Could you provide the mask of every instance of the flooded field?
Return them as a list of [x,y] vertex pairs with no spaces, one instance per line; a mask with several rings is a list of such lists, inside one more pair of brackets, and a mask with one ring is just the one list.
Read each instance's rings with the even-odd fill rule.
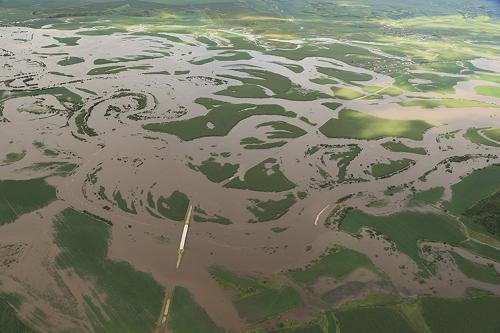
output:
[[[7,319],[0,324],[1,332],[162,332],[183,333],[228,332],[448,332],[460,327],[462,332],[497,332],[500,326],[496,313],[500,305],[500,64],[497,15],[450,19],[450,16],[370,19],[388,31],[369,31],[376,37],[364,41],[362,31],[318,33],[304,17],[302,28],[280,35],[226,20],[197,25],[177,17],[169,24],[133,18],[126,25],[120,16],[106,19],[48,17],[25,21],[19,19],[17,9],[4,10],[0,33],[0,312]],[[192,204],[193,214],[180,267],[176,267],[185,214]],[[448,29],[441,42],[431,34],[437,21]],[[463,28],[466,38],[457,39],[453,32]],[[264,27],[278,17],[262,16]],[[190,9],[173,6],[182,15]]]

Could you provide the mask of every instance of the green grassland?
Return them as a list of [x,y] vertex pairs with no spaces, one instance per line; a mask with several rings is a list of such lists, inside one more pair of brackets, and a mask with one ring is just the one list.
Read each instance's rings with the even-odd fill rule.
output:
[[[268,71],[259,69],[235,69],[235,71],[247,74],[247,77],[241,77],[233,75],[219,75],[222,77],[228,79],[237,80],[244,84],[241,86],[230,87],[218,93],[222,95],[237,97],[241,98],[246,97],[260,98],[271,97],[295,101],[310,101],[322,98],[329,98],[329,95],[315,91],[306,90],[292,83],[292,82],[288,77]],[[263,89],[264,87],[272,91],[273,95],[266,95]],[[248,88],[243,88],[247,85],[251,86]]]
[[199,171],[205,175],[210,181],[217,183],[221,182],[227,179],[232,177],[237,171],[239,167],[239,164],[224,163],[224,164],[217,161],[214,157],[210,157],[209,159],[204,161],[199,165],[197,166],[190,164],[190,167],[195,170]]
[[495,268],[482,265],[472,262],[466,259],[453,251],[452,256],[455,263],[458,267],[467,277],[480,281],[497,285],[500,284],[500,275],[496,272]]
[[330,250],[316,261],[303,268],[289,271],[286,274],[294,280],[303,284],[310,285],[314,284],[320,277],[327,276],[334,277],[338,280],[341,280],[355,270],[362,267],[377,272],[376,268],[368,257],[363,254],[353,250],[338,247]]
[[435,187],[424,191],[413,193],[410,197],[410,198],[409,202],[410,206],[417,206],[431,204],[436,204],[442,197],[444,193],[444,187]]
[[270,127],[274,130],[266,133],[269,140],[270,139],[283,139],[298,138],[308,133],[299,127],[296,126],[283,121],[270,121],[272,122],[267,122],[259,124],[256,128],[266,127]]
[[3,332],[28,333],[36,333],[36,331],[32,329],[21,321],[17,316],[15,311],[9,303],[4,300],[0,298],[0,327]]
[[490,196],[481,200],[465,210],[464,215],[475,223],[479,224],[489,233],[496,236],[500,236],[500,187],[499,190]]
[[209,215],[206,211],[199,207],[195,207],[194,212],[195,210],[195,214],[193,216],[193,220],[200,223],[207,222],[215,223],[223,225],[229,225],[233,223],[232,221],[225,217],[217,214]]
[[478,86],[474,88],[477,94],[485,96],[490,96],[500,98],[500,87],[494,86]]
[[391,176],[397,173],[405,170],[412,166],[416,162],[413,160],[405,158],[400,160],[390,160],[389,163],[378,163],[373,165],[371,169],[371,173],[374,177],[379,178],[383,178]]
[[[65,177],[71,175],[78,167],[78,165],[73,163],[60,161],[50,161],[46,162],[37,162],[33,164],[26,167],[22,168],[22,170],[38,171],[46,171],[50,172],[50,175],[54,176],[58,176]],[[44,152],[45,156],[47,154]]]
[[161,58],[161,56],[143,55],[137,55],[133,56],[128,56],[111,58],[101,59],[95,59],[93,63],[96,65],[112,64],[128,62],[131,62],[143,60],[149,60],[154,59]]
[[317,67],[318,72],[330,77],[350,83],[353,83],[353,81],[368,81],[372,79],[372,76],[368,74],[360,73],[353,72],[339,69],[324,67]]
[[356,235],[360,232],[362,228],[368,228],[381,233],[387,237],[396,247],[401,252],[409,256],[421,269],[425,268],[427,264],[421,257],[418,242],[422,240],[441,242],[447,242],[451,244],[457,244],[466,239],[457,222],[447,216],[428,213],[410,212],[400,212],[385,216],[375,216],[366,214],[358,210],[350,210],[340,225],[340,230]]
[[344,100],[353,100],[361,98],[361,97],[365,96],[364,94],[359,91],[355,89],[347,88],[342,88],[332,87],[332,91],[333,91],[335,97]]
[[233,301],[240,316],[250,322],[260,322],[301,306],[302,306],[302,301],[298,293],[291,287],[265,280],[249,277],[243,277],[218,267],[211,267],[210,272],[213,278],[226,290],[232,295]]
[[344,109],[339,112],[339,119],[331,119],[324,124],[319,129],[324,135],[330,138],[347,138],[367,140],[373,140],[388,137],[401,137],[416,140],[422,140],[423,133],[433,126],[421,120],[394,120],[377,117],[364,113],[348,109]]
[[207,107],[209,111],[206,115],[188,119],[163,123],[149,124],[142,126],[147,130],[158,132],[173,134],[186,141],[204,137],[217,136],[225,136],[239,122],[249,117],[259,115],[277,115],[289,117],[296,117],[295,113],[286,110],[282,107],[277,105],[232,104],[214,100],[207,98],[200,98],[195,101]]
[[418,332],[426,333],[457,332],[497,332],[500,323],[495,311],[499,304],[500,298],[493,296],[479,296],[457,299],[449,299],[433,297],[421,297],[413,300],[401,298],[397,295],[376,293],[372,292],[365,298],[348,302],[332,312],[319,313],[311,320],[307,322],[285,322],[275,325],[273,329],[264,329],[251,332],[267,333],[296,332],[332,333],[337,332],[367,333],[378,332],[403,332],[407,333]]
[[275,158],[268,158],[246,171],[243,180],[239,178],[235,178],[224,185],[226,188],[241,189],[245,189],[254,191],[271,192],[280,192],[289,190],[294,188],[297,186],[285,176],[281,170],[280,166]]
[[195,332],[212,333],[221,333],[225,331],[216,325],[210,318],[204,309],[198,304],[196,302],[188,290],[182,287],[175,287],[175,288],[172,294],[168,320],[167,324],[169,329],[174,333],[191,333]]
[[365,332],[376,333],[401,333],[403,332],[408,333],[415,332],[415,331],[403,315],[396,310],[386,307],[368,307],[366,308],[362,308],[352,309],[336,312],[336,316],[338,319],[341,332],[354,333],[361,333]]
[[26,151],[24,150],[20,152],[14,152],[8,153],[5,155],[5,159],[1,162],[4,164],[11,164],[19,161],[23,159],[26,155]]
[[116,74],[127,71],[132,70],[145,70],[150,68],[152,67],[148,65],[132,66],[114,65],[112,66],[106,66],[94,68],[89,71],[88,71],[87,75],[105,75]]
[[493,140],[498,141],[500,142],[500,129],[498,128],[494,128],[496,129],[491,129],[483,130],[482,133],[487,137]]
[[427,109],[432,109],[441,107],[450,108],[464,108],[479,107],[483,108],[500,107],[495,104],[472,100],[449,98],[442,99],[415,99],[407,101],[397,103],[402,106],[409,107],[415,106]]
[[493,141],[491,141],[481,135],[480,131],[485,129],[483,128],[470,128],[464,133],[463,137],[471,142],[476,144],[489,146],[494,147],[500,147],[500,144]]
[[130,206],[128,203],[126,199],[127,198],[124,198],[119,190],[113,192],[112,196],[115,201],[118,208],[127,213],[132,214],[137,214],[137,211],[135,206],[135,202],[132,200],[130,204]]
[[257,85],[251,84],[242,84],[244,85],[230,86],[223,90],[216,92],[215,95],[227,96],[241,98],[264,98],[269,97],[263,88]]
[[283,146],[288,143],[286,142],[288,141],[279,141],[267,142],[259,139],[255,137],[247,137],[240,140],[240,144],[244,146],[245,149],[267,149],[278,148]]
[[472,240],[468,240],[468,241],[462,243],[461,246],[470,252],[483,257],[486,258],[493,260],[497,262],[500,262],[500,250],[499,252],[496,248],[477,242]]
[[391,141],[389,141],[382,144],[382,146],[386,149],[390,151],[397,152],[411,153],[413,154],[426,155],[427,151],[422,147],[410,147],[406,145],[401,142]]
[[444,203],[444,207],[455,213],[462,213],[481,200],[487,198],[487,197],[500,189],[500,166],[494,165],[473,172],[458,183],[452,185],[452,196],[451,201]]
[[326,311],[328,312],[322,312],[316,313],[312,319],[306,322],[288,321],[280,322],[276,324],[271,328],[262,328],[255,330],[245,331],[245,333],[334,333],[338,332],[337,327],[336,318],[332,312]]
[[474,332],[493,333],[498,332],[500,325],[500,318],[497,314],[497,310],[500,306],[500,298],[491,296],[482,297],[459,300],[432,298],[423,298],[421,301],[422,312],[425,320],[433,333],[462,332]]
[[288,194],[285,198],[277,200],[272,200],[262,201],[258,199],[250,199],[251,204],[246,208],[255,216],[256,220],[250,220],[251,223],[258,222],[265,222],[275,220],[281,217],[286,214],[291,207],[296,203],[296,197],[292,194]]
[[392,96],[392,97],[401,95],[403,92],[402,90],[396,87],[392,86],[378,87],[380,86],[363,86],[363,91],[373,94],[377,94],[382,96],[386,95],[387,96]]
[[79,45],[78,42],[81,38],[82,37],[52,37],[60,43],[64,44],[67,46],[74,46]]
[[[90,282],[92,290],[90,294],[81,295],[85,301],[84,306],[92,327],[96,331],[107,332],[111,331],[122,332],[152,331],[159,316],[164,298],[164,289],[148,274],[136,270],[127,263],[114,261],[107,258],[111,233],[108,225],[89,215],[68,208],[62,211],[54,220],[55,244],[60,248],[61,252],[56,258],[57,268],[63,270],[70,269],[77,275]],[[104,297],[94,298],[96,294],[105,296]]]
[[21,216],[25,214],[30,213],[48,205],[50,203],[56,200],[56,189],[47,183],[45,178],[36,178],[38,179],[22,180],[0,180],[0,225],[10,223],[14,221]]
[[460,77],[444,76],[428,73],[413,73],[396,77],[395,84],[398,87],[404,90],[412,92],[434,92],[444,94],[450,94],[455,92],[454,87],[457,83],[466,80]]
[[160,195],[156,201],[153,195],[150,191],[147,196],[147,202],[148,206],[152,209],[156,209],[159,214],[164,217],[174,221],[180,221],[184,220],[188,207],[189,203],[189,199],[186,194],[179,191],[174,191],[170,196],[166,197]]
[[[13,90],[8,94],[3,95],[3,91],[0,91],[0,103],[5,101],[9,99],[21,97],[34,97],[47,95],[51,95],[71,114],[74,112],[79,110],[83,105],[83,101],[81,96],[73,91],[67,88],[63,87],[52,87],[48,88],[41,88],[30,90]],[[56,112],[56,110],[51,107],[47,109],[47,112]]]

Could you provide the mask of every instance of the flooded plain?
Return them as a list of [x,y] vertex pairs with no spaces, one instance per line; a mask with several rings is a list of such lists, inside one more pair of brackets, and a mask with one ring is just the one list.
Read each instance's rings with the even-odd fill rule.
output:
[[[412,258],[410,249],[365,225],[356,234],[342,229],[333,213],[348,214],[354,209],[378,218],[401,212],[444,215],[443,203],[453,200],[453,186],[473,172],[499,163],[500,143],[481,130],[500,128],[499,97],[476,95],[474,88],[484,82],[477,77],[452,86],[456,91],[444,95],[429,88],[386,95],[381,90],[396,84],[392,77],[336,59],[315,57],[293,60],[267,50],[239,50],[230,47],[231,41],[219,36],[207,36],[210,46],[189,34],[142,35],[138,31],[96,37],[74,31],[4,27],[0,29],[2,51],[0,75],[1,149],[4,153],[23,153],[21,158],[0,165],[0,180],[28,180],[42,177],[57,190],[56,199],[44,207],[23,214],[11,207],[18,219],[1,227],[0,260],[7,262],[0,270],[2,292],[17,294],[24,300],[18,315],[41,331],[58,332],[74,329],[84,332],[95,330],[87,303],[104,304],[106,296],[93,286],[93,278],[61,265],[57,258],[65,251],[53,241],[56,236],[53,221],[67,207],[96,216],[110,225],[108,260],[127,263],[137,271],[148,273],[166,291],[161,300],[166,300],[176,287],[185,287],[217,326],[229,332],[241,332],[259,325],[243,320],[229,295],[208,272],[214,265],[243,276],[275,279],[298,290],[304,304],[264,323],[268,327],[285,320],[305,321],[326,307],[320,296],[341,286],[356,282],[363,286],[330,299],[332,308],[367,295],[371,291],[390,292],[409,299],[424,295],[458,298],[475,288],[500,296],[500,283],[481,281],[459,269],[450,253],[457,253],[473,264],[500,272],[500,262],[482,257],[460,246],[471,237],[456,213],[448,218],[462,238],[456,243],[441,239],[418,239],[417,252],[422,259],[440,257],[430,270]],[[309,288],[285,275],[287,271],[306,267],[336,246],[364,254],[377,269],[358,267],[341,278],[323,275]],[[381,134],[369,139],[371,117],[360,129],[349,119],[343,125],[347,135],[328,132],[325,123],[342,117],[345,108],[410,128],[414,120],[425,122],[429,129],[420,132],[421,139],[415,139],[410,132],[399,135]],[[195,207],[196,216],[190,227],[186,248],[180,268],[175,269],[186,204],[184,197]],[[403,106],[406,101],[452,99],[475,100],[478,106]],[[443,194],[431,204],[411,205],[412,195],[440,187]],[[498,60],[481,58],[472,63],[479,69],[498,72]],[[55,38],[79,37],[75,46],[58,42]],[[407,147],[401,151],[385,148],[389,140]],[[366,52],[376,49],[376,45],[357,43],[357,47]],[[406,167],[396,168],[393,161],[412,160]],[[380,177],[374,175],[377,164],[388,170]],[[252,149],[244,140],[270,145]],[[433,84],[419,79],[406,83],[415,86]],[[242,85],[237,95],[223,90]],[[337,41],[324,39],[313,43],[328,45]],[[324,67],[334,71],[336,78],[324,74]],[[421,155],[406,148],[425,148]],[[290,81],[292,90],[279,91]],[[222,166],[236,170],[226,175]],[[372,53],[380,57],[389,56],[381,51]],[[368,76],[355,78],[345,72]]]

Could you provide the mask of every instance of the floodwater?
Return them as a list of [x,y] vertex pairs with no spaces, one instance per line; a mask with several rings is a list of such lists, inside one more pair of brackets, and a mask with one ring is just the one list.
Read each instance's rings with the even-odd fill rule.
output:
[[[357,193],[344,203],[372,214],[385,215],[405,209],[409,188],[389,197],[382,195],[388,187],[409,184],[422,191],[440,185],[446,188],[445,199],[450,197],[449,186],[474,170],[500,161],[497,148],[476,145],[463,138],[462,133],[469,127],[500,127],[500,108],[432,109],[399,106],[398,102],[408,100],[411,94],[377,100],[361,99],[343,102],[345,107],[392,119],[422,119],[436,126],[425,133],[423,141],[399,140],[409,146],[427,148],[428,155],[389,152],[380,145],[390,139],[373,140],[327,139],[313,126],[295,118],[275,116],[254,116],[241,121],[225,137],[208,137],[185,142],[172,135],[145,131],[141,126],[148,123],[190,118],[205,114],[205,108],[193,102],[197,97],[210,97],[234,103],[277,104],[320,125],[339,113],[322,105],[326,100],[304,102],[270,98],[263,99],[239,98],[211,95],[228,85],[214,85],[208,78],[217,78],[221,75],[244,75],[231,69],[255,66],[286,76],[301,87],[331,94],[330,87],[309,82],[311,78],[319,77],[316,66],[334,66],[331,59],[311,58],[294,61],[249,50],[252,60],[214,62],[195,66],[188,61],[216,56],[223,50],[209,50],[189,35],[175,35],[190,44],[171,42],[161,38],[115,34],[111,36],[82,36],[77,46],[42,47],[54,43],[53,37],[73,36],[74,32],[17,28],[0,28],[1,47],[11,52],[11,56],[0,57],[0,77],[3,81],[0,90],[65,87],[83,96],[84,110],[91,110],[87,124],[98,133],[94,137],[79,135],[73,117],[68,123],[67,110],[53,96],[21,97],[4,101],[3,117],[9,122],[1,123],[0,146],[2,152],[28,152],[21,161],[0,167],[0,179],[25,179],[49,175],[47,171],[22,170],[37,162],[55,160],[76,163],[80,167],[70,176],[48,178],[57,188],[59,200],[36,212],[22,216],[15,222],[1,227],[0,245],[18,244],[20,250],[14,253],[0,251],[1,257],[14,256],[18,262],[0,271],[2,290],[21,294],[28,300],[19,313],[30,321],[29,314],[36,308],[43,309],[60,330],[77,325],[87,331],[91,327],[85,318],[82,297],[90,283],[72,273],[55,269],[54,259],[60,251],[53,243],[52,218],[65,207],[88,211],[113,221],[109,258],[130,263],[135,269],[148,272],[170,292],[176,286],[185,286],[218,326],[237,332],[249,327],[239,317],[228,296],[209,275],[207,267],[219,265],[237,273],[271,277],[282,271],[306,265],[333,246],[338,245],[364,253],[388,276],[395,291],[407,297],[424,294],[459,298],[471,286],[500,294],[500,286],[468,279],[449,262],[438,265],[438,274],[420,283],[416,264],[403,254],[386,250],[391,244],[380,238],[370,238],[366,232],[357,237],[323,226],[326,210],[315,225],[315,217],[327,205],[334,209],[338,198]],[[309,196],[299,201],[279,220],[262,223],[247,223],[253,216],[247,209],[249,199],[280,200],[288,193],[267,193],[225,188],[188,167],[188,161],[198,165],[215,153],[231,152],[223,163],[240,164],[239,175],[269,157],[277,158],[285,175],[298,186],[292,192],[307,191]],[[208,212],[228,217],[234,224],[192,223],[181,268],[175,269],[182,223],[154,217],[144,208],[147,193],[167,196],[176,190],[186,193],[193,204]],[[305,150],[319,144],[343,145],[355,143],[363,150],[350,164],[348,173],[369,181],[340,184],[324,189],[313,188],[311,178],[319,178],[316,166],[321,165],[321,153],[305,157]],[[266,130],[256,128],[262,121],[283,120],[306,130],[307,134],[273,150],[246,150],[239,144],[242,138],[254,136],[264,139]],[[140,55],[157,55],[158,58],[119,63],[125,66],[148,65],[149,69],[133,69],[113,75],[87,75],[95,59]],[[414,166],[389,178],[377,179],[366,173],[371,164],[410,157],[416,161]],[[324,292],[348,281],[370,282],[379,278],[356,270],[343,281],[320,280],[314,290]],[[101,185],[110,199],[117,189],[128,202],[135,201],[138,214],[128,214],[97,195]],[[46,299],[51,294],[64,303],[64,291],[57,285],[60,278],[79,302],[71,311],[63,312]],[[364,84],[384,86],[392,84],[392,78],[335,61],[336,67],[372,75],[374,79]],[[442,164],[423,181],[417,179],[446,158],[474,154],[474,159],[454,165],[450,174]],[[318,309],[317,300],[306,298],[307,307],[287,314],[284,318],[303,319]],[[136,102],[130,97],[111,98],[124,89],[147,96],[146,108],[138,112]],[[36,140],[59,152],[58,157],[49,157],[32,145]],[[69,55],[84,58],[84,63],[68,66],[56,65]],[[469,81],[456,88],[472,97],[475,81]],[[276,62],[301,65],[304,73],[293,73]],[[498,68],[497,63],[488,59],[473,63],[480,68]],[[384,207],[365,207],[374,198],[388,201]],[[122,112],[115,116],[106,114],[109,105],[121,107]],[[454,138],[438,140],[439,135],[458,130]],[[339,167],[331,160],[327,170],[335,176]],[[473,99],[491,103],[495,98],[473,95]],[[271,227],[289,227],[285,232],[273,233]],[[420,93],[420,97],[441,98],[440,94]],[[135,112],[145,116],[139,120],[127,118]],[[148,75],[144,73],[167,71],[172,75]],[[189,74],[174,75],[175,70],[190,70]],[[94,183],[87,180],[93,172],[98,180]],[[49,108],[56,110],[51,113],[33,112]],[[74,77],[49,74],[54,70]],[[68,53],[63,55],[44,55],[40,53]],[[224,79],[235,86],[240,81]],[[437,250],[444,250],[439,244],[433,244]],[[469,255],[472,261],[483,260]]]

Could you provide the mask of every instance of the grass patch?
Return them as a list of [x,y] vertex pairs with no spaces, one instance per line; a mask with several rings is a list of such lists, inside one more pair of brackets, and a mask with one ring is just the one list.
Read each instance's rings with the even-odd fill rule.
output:
[[19,217],[25,214],[30,213],[48,205],[50,203],[56,200],[56,189],[47,183],[45,178],[36,178],[38,179],[22,180],[0,180],[0,225],[10,223],[14,221]]
[[458,183],[451,186],[452,194],[452,198],[450,202],[446,202],[442,205],[447,209],[455,213],[462,213],[481,200],[486,198],[500,189],[500,165],[493,165],[473,172]]
[[427,109],[432,109],[441,107],[450,108],[460,108],[481,107],[486,108],[493,107],[497,107],[497,105],[489,103],[478,101],[473,100],[457,99],[446,98],[444,99],[419,99],[408,101],[399,102],[398,104],[405,107],[419,107]]
[[26,150],[24,150],[20,152],[14,152],[8,153],[5,155],[5,159],[2,162],[2,163],[7,164],[11,164],[19,161],[23,159],[26,155]]
[[223,186],[227,188],[243,189],[266,192],[280,192],[293,189],[296,185],[287,178],[280,169],[280,166],[275,158],[268,158],[255,166],[247,170],[242,181],[240,178],[235,178]]
[[496,129],[491,129],[483,130],[482,133],[484,135],[488,138],[500,142],[500,128],[494,128]]
[[384,178],[389,177],[395,174],[403,171],[407,169],[412,166],[416,162],[413,160],[407,158],[399,160],[390,160],[389,163],[380,163],[373,165],[371,169],[371,173],[374,177],[379,178]]
[[[164,297],[164,290],[149,274],[137,271],[127,263],[114,261],[107,258],[110,238],[111,234],[108,225],[89,215],[68,208],[62,211],[54,220],[55,236],[55,244],[60,248],[61,252],[56,258],[56,263],[59,269],[69,269],[86,281],[92,283],[93,289],[86,295],[82,295],[85,301],[84,307],[94,331],[107,332],[136,332],[153,331],[161,310]],[[101,296],[97,298],[97,294]]]
[[479,201],[465,211],[464,214],[466,216],[474,222],[481,225],[487,232],[491,234],[496,236],[500,236],[500,190],[490,196]]
[[451,299],[429,298],[424,298],[420,301],[424,318],[433,333],[466,332],[497,333],[500,326],[500,316],[498,316],[498,310],[500,307],[500,298],[491,296],[455,300]]
[[35,333],[36,331],[32,329],[21,321],[17,316],[14,308],[8,303],[4,300],[0,298],[0,329],[2,332],[23,333]]
[[64,44],[67,46],[74,46],[79,45],[78,42],[81,38],[82,37],[52,37],[60,43]]
[[50,171],[51,175],[64,177],[69,175],[73,173],[78,167],[78,165],[73,163],[58,161],[51,161],[49,162],[38,162],[24,168],[22,170],[40,171],[41,170]]
[[365,255],[356,251],[338,247],[328,251],[329,252],[324,255],[304,268],[289,271],[285,274],[296,281],[306,285],[313,285],[320,277],[327,276],[334,277],[338,280],[342,279],[358,268],[362,267],[373,271],[377,270],[369,258]]
[[130,207],[129,206],[127,201],[122,195],[120,191],[119,190],[113,192],[113,198],[117,204],[118,208],[125,212],[132,214],[137,214],[137,212],[134,201],[131,202]]
[[401,252],[407,255],[421,268],[426,267],[426,263],[421,257],[418,242],[423,240],[427,241],[446,242],[453,244],[457,244],[466,239],[459,227],[457,222],[446,216],[428,213],[410,212],[401,212],[385,216],[379,216],[369,215],[357,210],[351,210],[346,215],[340,226],[340,230],[356,235],[360,233],[362,228],[368,228],[384,234],[389,241],[393,242],[397,249]]
[[368,307],[366,308],[362,308],[352,309],[336,312],[336,316],[338,320],[341,332],[346,333],[359,333],[363,332],[378,333],[388,333],[415,332],[408,321],[405,318],[398,310],[387,307]]
[[339,69],[323,67],[317,67],[317,71],[320,73],[352,84],[354,80],[355,81],[368,81],[372,79],[371,75],[364,73],[358,73]]
[[476,86],[475,89],[476,93],[483,96],[490,96],[498,98],[500,98],[500,87],[494,86]]
[[500,282],[500,275],[496,272],[495,268],[483,265],[478,264],[470,261],[461,256],[455,252],[452,252],[451,254],[455,263],[458,267],[467,277],[484,282],[498,285]]
[[88,71],[87,75],[105,75],[116,74],[130,70],[145,70],[150,68],[152,67],[148,65],[136,66],[129,66],[129,67],[121,65],[115,65],[111,66],[105,66],[92,69]]
[[217,183],[222,182],[222,181],[232,177],[237,171],[239,167],[239,164],[224,163],[224,164],[217,162],[215,158],[212,157],[207,160],[203,161],[199,166],[190,165],[193,169],[199,171],[205,175],[210,181]]
[[296,202],[295,196],[292,194],[288,194],[286,197],[280,200],[272,200],[262,201],[258,199],[250,199],[251,205],[246,208],[256,217],[256,220],[250,220],[249,223],[261,222],[265,222],[274,220],[278,219],[288,212],[288,211]]
[[191,333],[195,332],[212,333],[221,333],[225,331],[221,328],[217,327],[215,323],[210,318],[204,309],[196,302],[187,289],[180,287],[175,287],[175,288],[172,294],[172,300],[169,312],[169,315],[167,324],[169,329],[174,333]]
[[199,207],[195,207],[195,213],[193,216],[193,220],[196,222],[201,222],[199,223],[208,222],[215,223],[223,225],[227,225],[232,224],[232,221],[225,217],[216,214],[212,215],[210,215],[204,210]]
[[245,149],[268,149],[281,147],[288,143],[287,142],[287,141],[266,142],[254,137],[248,137],[240,140],[240,144],[244,146]]
[[402,143],[402,142],[389,141],[382,144],[382,146],[386,149],[390,151],[397,152],[411,153],[413,154],[426,155],[427,151],[422,147],[410,147]]
[[170,196],[166,198],[162,196],[159,197],[156,203],[156,208],[159,214],[169,219],[176,221],[183,221],[187,211],[189,204],[189,198],[183,193],[179,191],[174,191]]
[[479,132],[485,128],[470,128],[464,133],[463,137],[473,143],[481,145],[485,145],[493,147],[500,147],[500,144],[497,143],[489,140],[484,137]]
[[324,135],[330,138],[346,138],[372,140],[388,137],[402,137],[417,140],[422,140],[424,133],[433,126],[424,121],[416,120],[394,120],[372,116],[368,114],[348,109],[344,109],[339,112],[339,119],[331,119],[321,126],[319,129]]
[[308,133],[299,127],[296,126],[283,121],[270,121],[272,122],[267,122],[259,124],[256,128],[266,127],[268,126],[273,128],[275,130],[266,133],[268,139],[277,139],[298,138]]
[[431,204],[436,204],[442,197],[444,193],[444,187],[435,187],[428,190],[415,193],[411,195],[410,200],[409,202],[410,206],[417,206]]
[[232,104],[214,100],[207,98],[201,98],[196,100],[196,102],[205,106],[211,110],[206,115],[184,120],[163,123],[149,124],[142,126],[147,130],[158,132],[173,134],[186,141],[204,137],[217,136],[226,136],[235,125],[239,122],[249,117],[257,115],[278,115],[292,117],[297,115],[293,112],[287,111],[282,107],[277,105]]
[[85,62],[85,61],[83,58],[71,56],[69,56],[61,60],[56,63],[61,66],[68,66],[77,64]]
[[258,279],[251,277],[242,277],[230,272],[217,267],[211,267],[209,271],[213,278],[226,290],[231,294],[235,306],[240,316],[248,321],[253,323],[263,321],[269,319],[296,308],[302,306],[302,301],[296,290],[288,286],[275,283],[265,280]]
[[349,88],[339,88],[333,87],[332,90],[334,93],[335,97],[345,100],[352,100],[357,99],[364,96],[364,94],[356,90]]
[[450,94],[455,92],[454,87],[457,83],[466,80],[464,77],[443,76],[429,73],[412,73],[402,75],[395,78],[395,85],[404,90],[412,92],[432,92],[444,94]]
[[257,85],[249,84],[243,84],[245,85],[230,86],[223,90],[216,92],[215,95],[227,96],[239,98],[265,98],[269,97],[263,88]]

